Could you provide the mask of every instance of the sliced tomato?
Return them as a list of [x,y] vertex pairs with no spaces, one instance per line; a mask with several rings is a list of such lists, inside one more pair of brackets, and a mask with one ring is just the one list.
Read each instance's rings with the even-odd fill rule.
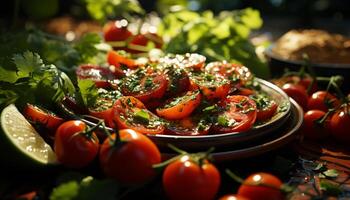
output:
[[79,80],[80,79],[87,79],[91,80],[95,82],[96,87],[101,88],[108,88],[110,85],[110,81],[112,81],[118,77],[112,72],[112,71],[107,68],[101,67],[102,66],[90,65],[80,65],[76,70],[76,74]]
[[123,19],[122,20],[118,20],[110,22],[107,23],[103,28],[104,37],[105,41],[126,41],[130,36],[131,38],[132,34],[127,28],[128,24],[127,20]]
[[227,61],[224,61],[220,62],[212,62],[206,65],[205,70],[207,72],[214,75],[219,74],[227,78],[231,81],[236,84],[243,85],[247,82],[253,79],[253,76],[250,70],[246,67],[240,64],[234,63],[228,63]]
[[150,49],[150,47],[148,47],[149,43],[153,43],[154,47],[157,48],[161,48],[163,44],[163,41],[161,37],[155,33],[151,33],[150,32],[143,34],[139,34],[133,37],[131,41],[128,45],[128,52],[133,53],[144,53],[149,51]]
[[54,113],[38,106],[34,105],[28,103],[25,108],[24,110],[24,114],[27,119],[36,124],[38,124],[42,125],[46,128],[50,130],[54,130],[58,128],[57,127],[63,123],[65,121],[60,117],[58,116]]
[[166,119],[172,120],[181,119],[186,117],[189,116],[200,103],[201,101],[201,95],[199,91],[188,91],[184,96],[176,97],[174,98],[170,101],[164,106],[160,108],[156,109],[157,114],[162,117]]
[[190,86],[190,80],[188,74],[184,69],[172,65],[168,65],[162,69],[161,70],[163,73],[167,75],[168,79],[168,85],[165,96],[169,97],[176,96],[188,90]]
[[242,87],[238,88],[237,87],[237,91],[236,89],[235,94],[240,95],[247,96],[254,95],[255,93],[255,91],[251,89]]
[[123,80],[121,89],[122,93],[126,96],[133,96],[137,98],[143,102],[146,102],[152,99],[159,99],[163,97],[168,86],[168,81],[166,75],[157,73],[155,72],[148,72],[142,69],[140,69],[133,73],[131,74]]
[[194,53],[187,53],[184,55],[178,55],[180,54],[172,55],[168,55],[164,57],[159,60],[160,63],[168,64],[177,66],[181,68],[186,69],[190,71],[199,71],[204,67],[205,63],[206,57],[202,55]]
[[114,65],[117,68],[121,68],[119,67],[125,66],[130,69],[135,69],[139,67],[139,66],[136,61],[131,58],[126,54],[123,55],[121,52],[115,51],[111,50],[113,51],[109,51],[107,55],[107,61],[110,65]]
[[249,130],[255,122],[257,117],[257,111],[256,104],[253,100],[246,96],[238,95],[232,95],[234,96],[229,96],[225,99],[219,103],[220,109],[222,109],[222,112],[218,113],[216,123],[212,127],[213,133],[221,133],[240,132]]
[[202,121],[198,118],[190,116],[191,117],[187,117],[180,120],[169,121],[169,122],[166,127],[165,133],[171,135],[184,135],[188,136],[201,135],[207,135],[211,126],[211,125]]
[[129,128],[144,134],[162,134],[164,131],[164,126],[159,117],[154,114],[145,108],[144,104],[140,101],[134,97],[130,96],[123,96],[117,100],[113,108],[113,120],[117,125],[119,129]]
[[[220,75],[214,75],[206,73],[201,73],[191,77],[191,78],[193,82],[191,83],[194,84],[198,87],[205,98],[209,100],[216,99],[221,99],[225,98],[228,94],[231,88],[231,85],[227,79]],[[196,86],[191,86],[194,87]]]
[[257,106],[257,120],[260,121],[265,121],[273,117],[277,110],[278,106],[276,102],[272,99],[266,95],[262,94],[258,94],[256,95],[252,95],[251,97],[255,102]]

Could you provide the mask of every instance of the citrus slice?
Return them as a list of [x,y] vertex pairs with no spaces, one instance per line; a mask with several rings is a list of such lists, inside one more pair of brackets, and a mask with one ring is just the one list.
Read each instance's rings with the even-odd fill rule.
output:
[[18,110],[15,106],[12,104],[3,109],[1,116],[1,145],[6,144],[6,149],[4,150],[7,155],[6,158],[11,164],[20,165],[28,165],[32,166],[37,164],[42,165],[48,165],[57,163],[56,156],[52,149],[37,132],[33,127]]

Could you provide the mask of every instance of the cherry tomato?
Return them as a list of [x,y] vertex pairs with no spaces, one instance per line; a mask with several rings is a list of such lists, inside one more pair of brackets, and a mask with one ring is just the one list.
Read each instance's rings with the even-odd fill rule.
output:
[[190,77],[192,78],[193,84],[196,84],[205,98],[209,100],[217,99],[221,99],[225,98],[228,94],[231,88],[231,86],[228,80],[226,80],[223,76],[219,75],[212,75],[207,73],[203,73],[198,75]]
[[36,124],[38,124],[42,125],[46,128],[50,130],[56,130],[58,126],[62,124],[64,121],[64,120],[52,112],[45,109],[28,103],[25,108],[24,110],[24,114],[27,119]]
[[257,120],[260,121],[265,121],[273,117],[277,110],[278,106],[275,101],[270,98],[266,95],[257,94],[257,95],[250,96],[255,102],[257,106]]
[[221,61],[223,62],[212,62],[206,65],[205,70],[209,73],[214,75],[218,74],[222,75],[232,81],[234,84],[243,85],[247,82],[253,79],[253,75],[252,74],[248,68],[240,64],[228,63],[225,61]]
[[308,98],[307,92],[306,91],[304,87],[299,85],[288,83],[287,83],[282,86],[283,91],[290,97],[294,99],[304,110],[307,110]]
[[287,83],[296,84],[302,86],[303,86],[306,91],[309,89],[310,84],[313,84],[310,89],[309,94],[311,94],[317,91],[318,86],[316,81],[313,81],[313,79],[311,76],[307,75],[306,75],[302,77],[295,75],[291,75],[289,76],[285,76],[281,78],[272,81],[280,87]]
[[271,174],[265,173],[258,173],[250,175],[248,178],[246,178],[243,183],[239,188],[237,194],[245,197],[249,199],[250,200],[283,200],[284,198],[283,194],[280,189],[282,185],[282,183],[280,179],[275,176]]
[[187,53],[184,55],[178,55],[180,54],[174,55],[169,55],[164,57],[159,60],[160,63],[162,63],[170,65],[174,65],[187,70],[192,71],[199,71],[204,67],[205,63],[206,57],[199,54],[191,53]]
[[[104,37],[105,41],[126,41],[130,36],[131,38],[132,34],[127,28],[128,24],[128,22],[124,19],[120,20],[115,20],[117,21],[107,23],[103,28]],[[126,46],[126,44],[122,45],[120,46]]]
[[113,107],[113,120],[117,125],[119,129],[124,129],[129,128],[144,134],[159,134],[163,133],[164,129],[163,123],[160,121],[159,117],[154,114],[145,108],[144,104],[137,99],[131,96],[125,96],[118,99]]
[[109,82],[117,78],[112,71],[107,68],[104,68],[100,66],[90,65],[82,65],[77,68],[76,73],[78,79],[86,79],[93,80],[95,83],[96,87],[101,88],[106,88],[110,86],[110,84]]
[[126,96],[133,96],[137,98],[143,102],[146,102],[152,99],[159,99],[163,97],[168,86],[168,82],[167,78],[164,74],[160,74],[155,72],[151,72],[149,73],[144,70],[141,70],[141,69],[131,74],[123,80],[121,88],[122,93]]
[[302,85],[307,91],[311,84],[312,84],[311,88],[309,92],[309,94],[311,94],[317,91],[318,88],[317,83],[316,81],[313,81],[313,78],[308,76],[301,78],[300,79],[298,84]]
[[87,127],[85,123],[79,120],[71,120],[73,121],[68,121],[59,126],[57,130],[55,135],[54,148],[58,161],[64,165],[71,168],[81,168],[86,166],[93,161],[97,154],[99,149],[99,142],[97,137],[94,132],[86,133]]
[[101,167],[106,176],[114,179],[124,184],[141,184],[146,182],[153,178],[156,174],[155,170],[152,167],[152,165],[157,164],[161,162],[161,156],[159,151],[156,145],[148,138],[142,134],[130,129],[124,129],[119,131],[120,138],[122,143],[113,146],[113,141],[110,140],[115,138],[115,134],[112,135],[112,137],[105,140],[102,145],[99,155]]
[[229,194],[225,195],[219,198],[219,200],[250,200],[247,198],[239,195],[233,194]]
[[183,96],[177,97],[168,102],[166,105],[160,108],[156,109],[157,114],[162,117],[166,119],[172,120],[181,119],[186,117],[189,116],[200,103],[201,101],[201,95],[199,91],[189,91]]
[[316,140],[325,138],[329,135],[328,132],[329,131],[327,127],[328,121],[328,120],[323,123],[324,124],[319,124],[318,121],[324,117],[326,113],[324,111],[318,110],[308,110],[304,115],[304,120],[301,132],[306,138],[312,139],[316,139]]
[[331,133],[335,138],[341,142],[348,144],[348,142],[350,142],[350,104],[345,104],[334,113],[331,119],[330,124]]
[[125,66],[130,69],[135,69],[139,67],[139,66],[136,61],[131,58],[126,55],[128,54],[123,55],[121,52],[113,51],[114,50],[107,52],[107,62],[111,65],[115,66],[115,70],[118,71],[122,71],[122,66]]
[[242,132],[250,129],[255,122],[257,115],[257,111],[256,104],[253,100],[248,97],[240,95],[235,95],[233,96],[229,96],[225,99],[219,103],[220,109],[221,107],[222,112],[218,113],[217,121],[212,127],[213,132],[216,133]]
[[210,124],[207,124],[195,117],[191,116],[192,117],[187,117],[180,120],[171,121],[167,124],[166,128],[165,133],[171,135],[207,135],[211,126]]
[[308,100],[308,108],[309,110],[316,109],[321,110],[325,112],[327,112],[329,108],[334,108],[340,105],[340,101],[334,96],[328,92],[326,91],[318,91],[314,93],[313,93],[309,99]]
[[220,184],[221,179],[220,174],[216,167],[212,164],[205,160],[201,166],[200,166],[195,162],[188,155],[184,155],[179,159],[173,162],[166,167],[163,174],[163,187],[167,196],[173,200],[191,200],[195,199],[206,200],[212,200],[215,196],[218,191]]

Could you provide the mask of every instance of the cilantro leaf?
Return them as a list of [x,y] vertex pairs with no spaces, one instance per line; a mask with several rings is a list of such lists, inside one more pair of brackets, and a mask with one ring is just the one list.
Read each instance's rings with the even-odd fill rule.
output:
[[15,54],[13,58],[13,62],[14,62],[16,66],[18,71],[17,73],[19,77],[20,78],[29,76],[34,70],[39,68],[43,66],[43,62],[39,55],[37,53],[29,52],[31,51],[26,51],[22,54]]
[[94,81],[87,79],[78,79],[78,86],[79,90],[76,95],[78,101],[87,107],[91,107],[95,104],[99,94],[98,95],[98,90],[94,82]]
[[0,81],[12,83],[16,82],[18,78],[16,71],[9,70],[4,68],[5,67],[0,66]]

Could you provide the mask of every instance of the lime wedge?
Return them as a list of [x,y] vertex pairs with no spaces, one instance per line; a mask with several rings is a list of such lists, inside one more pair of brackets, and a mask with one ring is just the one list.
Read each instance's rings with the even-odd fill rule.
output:
[[14,164],[17,165],[24,165],[28,164],[31,165],[35,164],[44,165],[48,165],[57,163],[56,156],[52,149],[43,139],[32,126],[18,110],[18,109],[12,104],[3,109],[1,116],[1,130],[0,134],[2,135],[2,143],[6,143],[8,147],[4,150],[7,155],[7,160],[11,161],[15,161]]

